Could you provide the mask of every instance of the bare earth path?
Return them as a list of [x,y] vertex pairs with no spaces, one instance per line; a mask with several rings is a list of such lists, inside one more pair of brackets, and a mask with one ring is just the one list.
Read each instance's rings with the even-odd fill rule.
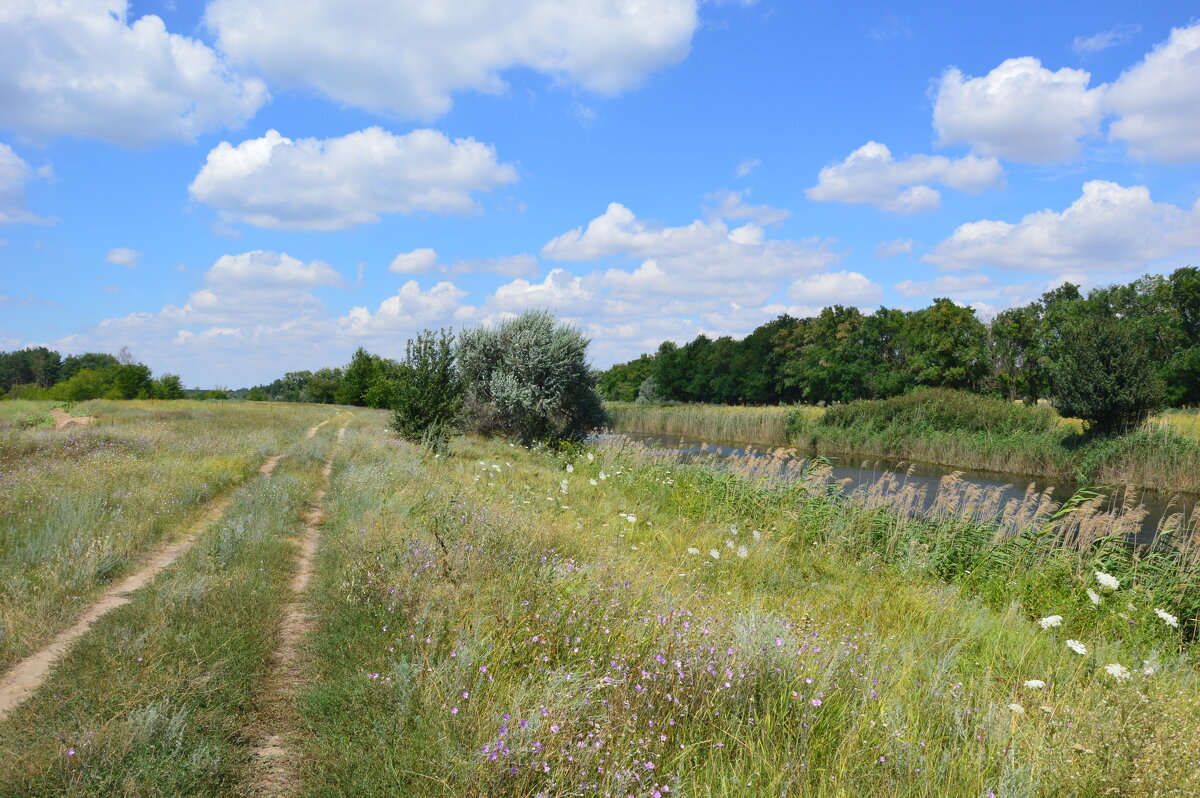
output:
[[[303,675],[303,665],[299,656],[299,643],[312,630],[313,623],[305,605],[305,595],[313,572],[313,560],[320,541],[320,524],[324,516],[323,506],[337,445],[330,449],[322,470],[323,483],[314,496],[313,507],[307,516],[305,534],[300,544],[301,549],[291,587],[293,596],[286,610],[277,647],[273,657],[273,668],[265,686],[260,717],[260,728],[253,733],[257,741],[254,752],[252,795],[282,797],[296,794],[297,780],[294,752],[288,747],[288,740],[295,728],[294,702],[296,687]],[[337,444],[344,439],[346,428],[344,423],[337,433]]]
[[[2,721],[42,685],[55,663],[103,616],[114,609],[130,602],[129,594],[144,586],[192,547],[198,534],[223,516],[232,500],[232,495],[228,494],[213,501],[200,519],[195,522],[184,536],[166,545],[153,554],[144,566],[104,592],[98,601],[86,610],[75,624],[57,635],[49,644],[16,664],[6,673],[0,676],[0,721]],[[271,456],[259,469],[261,474],[269,476],[283,455]],[[313,437],[318,429],[333,418],[316,425],[306,432],[305,439]]]

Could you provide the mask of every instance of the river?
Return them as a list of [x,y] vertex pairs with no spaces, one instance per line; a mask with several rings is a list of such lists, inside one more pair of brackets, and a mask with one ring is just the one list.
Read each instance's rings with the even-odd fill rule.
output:
[[[845,493],[866,497],[903,496],[912,511],[926,513],[952,505],[955,499],[944,480],[951,476],[956,493],[976,497],[973,505],[962,504],[962,513],[981,518],[993,510],[996,516],[1020,512],[1019,508],[1047,497],[1060,505],[1077,493],[1078,485],[1020,475],[955,468],[934,464],[861,455],[820,453],[821,459],[830,465],[829,482],[840,484]],[[1170,494],[1144,489],[1126,497],[1124,488],[1098,488],[1103,497],[1099,508],[1117,515],[1122,506],[1136,510],[1128,519],[1133,525],[1127,535],[1137,543],[1152,540],[1170,517],[1182,528],[1200,532],[1200,515],[1195,494]],[[601,440],[626,439],[657,450],[673,453],[686,462],[709,462],[717,466],[726,461],[773,457],[772,450],[735,443],[712,443],[693,439],[642,433],[614,433],[595,436]],[[777,475],[787,479],[805,472],[815,452],[797,451],[787,467],[775,470]]]

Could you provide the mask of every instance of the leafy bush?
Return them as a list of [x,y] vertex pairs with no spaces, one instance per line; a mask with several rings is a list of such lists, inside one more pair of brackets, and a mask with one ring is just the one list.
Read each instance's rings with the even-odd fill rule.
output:
[[457,424],[462,406],[463,384],[456,362],[453,334],[444,329],[437,332],[425,330],[407,344],[405,361],[398,368],[399,376],[390,385],[377,383],[372,390],[379,392],[388,391],[395,410],[393,428],[407,440],[439,446]]
[[1060,422],[1049,408],[1032,407],[1003,400],[985,397],[964,391],[937,388],[916,390],[901,396],[879,400],[862,400],[829,408],[821,419],[821,425],[845,428],[854,427],[878,432],[888,428],[904,428],[911,431],[968,432],[987,432],[1001,434],[1021,432],[1038,434],[1057,431]]
[[493,329],[478,328],[465,331],[460,338],[458,356],[466,388],[465,399],[466,420],[470,428],[478,432],[516,438],[524,444],[550,440],[581,440],[589,431],[604,425],[606,418],[586,356],[589,340],[577,329],[558,322],[549,312],[529,311],[520,316],[503,321]]
[[1091,432],[1102,435],[1125,432],[1165,405],[1166,389],[1145,339],[1130,321],[1109,317],[1086,316],[1075,320],[1063,329],[1060,356],[1053,370],[1054,404],[1061,414],[1083,418]]

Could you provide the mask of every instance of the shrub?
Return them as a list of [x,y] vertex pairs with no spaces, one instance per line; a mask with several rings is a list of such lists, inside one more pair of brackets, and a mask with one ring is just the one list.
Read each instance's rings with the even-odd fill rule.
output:
[[496,434],[515,438],[524,444],[554,440],[579,441],[590,431],[604,425],[606,418],[595,384],[595,378],[586,361],[588,339],[577,329],[559,322],[546,311],[528,311],[521,316],[503,321],[492,329],[478,328],[466,331],[461,336],[458,353],[466,389],[465,402],[466,419],[471,429],[484,434]]
[[453,334],[444,329],[437,332],[425,330],[407,344],[405,361],[398,368],[399,377],[389,385],[379,384],[375,386],[376,392],[389,392],[395,411],[393,427],[404,439],[439,446],[457,424],[462,406],[463,384],[456,362]]
[[845,428],[853,427],[877,432],[889,428],[901,428],[914,432],[930,431],[949,432],[989,432],[997,434],[1020,432],[1039,434],[1056,431],[1059,421],[1048,408],[1039,408],[950,389],[932,388],[916,390],[901,396],[879,400],[862,400],[829,408],[821,419],[821,425]]
[[1054,405],[1062,415],[1079,417],[1087,423],[1089,432],[1104,435],[1128,431],[1165,404],[1166,390],[1146,341],[1129,321],[1110,317],[1085,316],[1074,320],[1063,328],[1059,357],[1052,370]]

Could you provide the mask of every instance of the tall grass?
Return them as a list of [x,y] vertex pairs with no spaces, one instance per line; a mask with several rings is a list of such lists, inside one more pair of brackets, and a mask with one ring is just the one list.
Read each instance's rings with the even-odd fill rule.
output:
[[[351,462],[335,475],[316,592],[322,621],[314,643],[313,680],[302,707],[310,730],[303,773],[306,793],[372,795],[961,795],[1110,794],[1142,790],[1188,792],[1200,767],[1200,687],[1182,633],[1158,618],[1155,609],[1184,614],[1182,587],[1195,582],[1195,565],[1163,550],[1161,563],[1119,547],[1053,544],[1036,524],[1005,542],[977,523],[924,523],[885,507],[859,507],[806,483],[784,484],[678,463],[631,446],[606,445],[584,454],[556,455],[477,440],[457,440],[449,457],[431,455],[368,430],[346,442]],[[1086,596],[1097,569],[1118,576],[1121,588],[1095,604]],[[1036,619],[1061,614],[1061,625],[1043,629]],[[1083,656],[1065,646],[1069,637],[1087,645]]]
[[79,409],[98,417],[96,426],[58,430],[33,427],[0,429],[0,669],[39,647],[83,610],[104,586],[133,569],[141,555],[165,538],[187,527],[207,501],[250,476],[268,455],[282,452],[311,425],[331,414],[330,408],[300,405],[270,408],[248,403],[227,404],[192,402],[96,402]]
[[624,432],[636,432],[703,439],[714,442],[746,443],[767,446],[785,445],[788,439],[788,421],[797,413],[807,417],[819,417],[822,411],[814,407],[760,407],[705,405],[696,404],[665,406],[610,402],[605,405],[611,419],[613,429]]

